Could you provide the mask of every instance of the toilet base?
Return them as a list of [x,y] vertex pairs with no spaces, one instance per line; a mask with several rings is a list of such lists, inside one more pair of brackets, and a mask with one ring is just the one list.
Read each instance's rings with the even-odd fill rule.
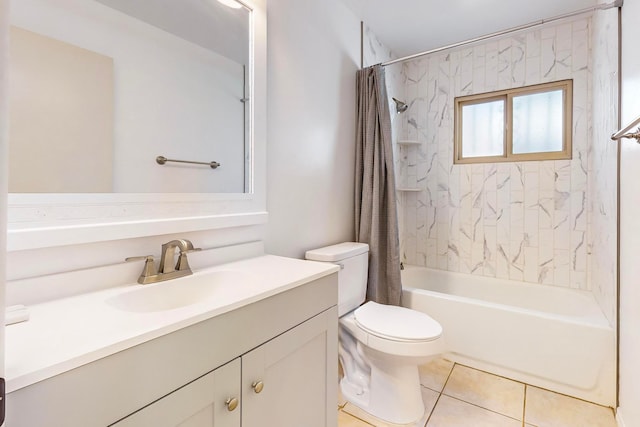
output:
[[[368,387],[363,387],[362,382],[354,383],[346,376],[339,382],[343,396],[347,401],[357,406],[366,412],[384,421],[396,424],[410,424],[419,421],[423,416],[425,411],[419,378],[418,364],[413,357],[408,364],[399,364],[397,358],[389,357],[374,350],[362,347],[358,350],[363,351],[367,359],[375,359],[375,363],[370,364],[370,374]],[[423,357],[422,364],[432,357]]]

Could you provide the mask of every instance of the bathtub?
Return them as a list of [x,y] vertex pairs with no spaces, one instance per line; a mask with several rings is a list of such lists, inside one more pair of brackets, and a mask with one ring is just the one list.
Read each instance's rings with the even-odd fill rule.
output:
[[615,332],[600,309],[592,294],[588,292],[557,287],[483,277],[405,265],[402,275],[403,293],[401,305],[426,313],[441,323],[447,351],[444,356],[450,360],[540,387],[607,406],[616,407],[616,349]]

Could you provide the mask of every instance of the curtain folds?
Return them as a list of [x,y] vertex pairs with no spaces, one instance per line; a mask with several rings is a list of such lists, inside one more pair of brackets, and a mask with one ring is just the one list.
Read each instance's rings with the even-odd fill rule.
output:
[[357,71],[357,121],[356,154],[355,217],[356,241],[370,244],[367,299],[384,304],[400,305],[401,291],[399,241],[396,201],[396,195],[391,134],[391,120],[385,82],[385,72],[383,66],[378,65]]

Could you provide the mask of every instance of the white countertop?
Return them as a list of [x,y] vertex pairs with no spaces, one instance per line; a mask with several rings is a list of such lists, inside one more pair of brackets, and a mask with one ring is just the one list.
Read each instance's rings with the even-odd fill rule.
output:
[[[194,275],[150,285],[133,284],[29,306],[30,317],[28,321],[6,327],[5,352],[6,389],[8,393],[169,333],[288,290],[338,271],[339,266],[266,255],[195,271]],[[203,280],[209,272],[236,271],[252,279],[245,282],[224,284],[215,290],[215,297],[179,308],[153,312],[131,312],[120,309],[107,301],[126,293],[168,285],[188,285],[188,280]]]

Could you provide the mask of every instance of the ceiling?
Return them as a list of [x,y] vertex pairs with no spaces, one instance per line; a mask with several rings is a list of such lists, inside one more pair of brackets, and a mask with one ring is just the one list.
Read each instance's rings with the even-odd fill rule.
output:
[[594,6],[597,0],[408,0],[342,0],[398,57],[402,57],[488,34]]
[[244,8],[234,9],[212,0],[95,0],[108,6],[212,51],[216,52],[240,64],[247,64],[249,60],[249,12]]

